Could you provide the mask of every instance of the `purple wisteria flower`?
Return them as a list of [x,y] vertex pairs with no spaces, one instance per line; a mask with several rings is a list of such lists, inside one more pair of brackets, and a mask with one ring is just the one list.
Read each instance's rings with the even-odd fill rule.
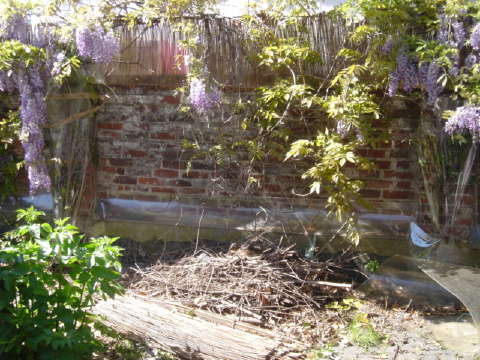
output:
[[421,84],[425,84],[427,81],[428,75],[429,63],[425,62],[422,62],[419,67],[418,73],[419,75],[419,81]]
[[50,74],[53,78],[57,76],[61,73],[66,57],[65,53],[62,51],[63,52],[59,52],[52,56],[48,64],[47,65],[50,71]]
[[221,97],[220,91],[215,87],[211,87],[208,89],[204,80],[197,78],[193,78],[190,83],[190,93],[189,98],[191,106],[196,110],[201,113],[214,108],[219,105]]
[[473,141],[480,142],[480,107],[471,105],[465,105],[457,108],[453,115],[448,120],[445,125],[445,131],[451,135],[457,133],[463,133],[467,132],[472,135]]
[[445,14],[441,14],[443,15],[440,15],[440,28],[436,36],[436,40],[442,44],[447,44],[449,41],[448,21],[448,19]]
[[18,87],[20,95],[20,116],[22,123],[20,137],[24,152],[24,157],[28,175],[30,192],[33,193],[43,190],[50,191],[51,181],[47,169],[45,158],[43,154],[44,144],[45,146],[42,128],[47,122],[47,108],[45,99],[46,87],[45,81],[42,77],[40,64],[24,69],[20,70],[18,76]]
[[7,21],[2,24],[0,32],[1,38],[8,40],[16,40],[21,42],[26,43],[28,35],[27,34],[27,28],[28,26],[25,17],[20,14],[14,14],[9,17]]
[[439,79],[441,74],[441,69],[435,62],[431,62],[428,67],[428,70],[424,85],[425,90],[427,91],[428,97],[428,104],[434,104],[438,98],[444,87],[439,83]]
[[391,37],[388,37],[388,38],[383,45],[381,49],[382,52],[386,54],[389,54],[392,50],[394,46],[395,42],[394,41]]
[[99,26],[98,26],[93,29],[86,27],[79,29],[76,33],[76,43],[78,51],[81,56],[91,60],[96,63],[108,63],[120,52],[120,45],[118,40],[112,32],[107,32]]
[[418,78],[419,80],[418,68],[417,64],[413,61],[409,61],[406,68],[404,73],[403,74],[403,90],[408,93],[410,93],[417,87],[419,83]]
[[51,187],[51,182],[44,153],[45,143],[43,129],[47,122],[47,106],[45,98],[47,91],[47,82],[52,78],[52,69],[54,63],[63,61],[64,54],[58,53],[55,39],[53,35],[41,29],[35,29],[30,35],[27,30],[29,26],[23,14],[14,14],[4,24],[0,25],[0,36],[2,40],[16,40],[23,43],[46,49],[48,60],[40,59],[27,67],[21,62],[7,71],[0,71],[0,90],[10,92],[18,91],[20,99],[20,116],[21,122],[20,139],[24,152],[25,165],[28,175],[30,192],[49,191]]
[[478,23],[474,28],[471,35],[470,39],[470,43],[472,47],[475,51],[480,51],[480,23]]
[[466,35],[465,30],[463,23],[459,21],[455,21],[452,25],[455,40],[457,48],[460,49],[464,47],[466,39]]
[[390,73],[389,77],[388,92],[387,90],[388,96],[392,97],[395,96],[398,90],[401,78],[397,71],[393,71],[395,72]]
[[396,67],[395,71],[390,74],[388,92],[389,97],[396,95],[401,83],[404,91],[410,93],[413,89],[417,87],[419,83],[419,78],[418,67],[417,63],[408,56],[402,48],[397,55],[396,63]]
[[452,65],[448,70],[448,71],[451,76],[458,76],[460,72],[460,56],[457,54],[449,56],[449,57],[452,63]]
[[469,54],[465,59],[465,66],[470,69],[474,66],[474,65],[479,63],[479,58],[477,55],[473,54]]
[[15,74],[11,72],[7,71],[0,71],[0,91],[3,92],[13,92],[16,88]]

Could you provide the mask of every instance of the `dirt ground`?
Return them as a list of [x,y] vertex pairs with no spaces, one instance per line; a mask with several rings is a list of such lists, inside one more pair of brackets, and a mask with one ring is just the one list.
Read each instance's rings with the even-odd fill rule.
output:
[[[468,314],[460,314],[445,316],[426,316],[415,311],[399,309],[385,309],[376,304],[363,301],[361,307],[352,311],[367,315],[367,319],[380,337],[378,343],[367,346],[354,340],[348,323],[340,320],[336,323],[325,324],[334,329],[331,343],[315,344],[305,344],[305,348],[298,352],[298,359],[318,360],[322,359],[339,360],[372,360],[376,359],[397,360],[475,360],[479,359],[477,350],[479,350],[478,335],[472,333],[472,328]],[[139,343],[117,339],[110,352],[99,359],[110,360],[118,359],[127,360],[181,360],[172,355],[157,351]],[[443,343],[437,333],[439,328],[445,332],[445,337],[450,338],[447,344]],[[463,324],[463,329],[452,328],[452,324]],[[346,313],[338,316],[346,318]]]
[[[363,293],[353,291],[338,291],[330,296],[323,296],[321,305],[313,312],[291,316],[298,319],[294,322],[281,322],[270,328],[287,341],[293,338],[302,345],[294,349],[287,359],[303,359],[312,360],[329,359],[333,360],[374,359],[403,360],[452,360],[457,359],[480,360],[480,336],[467,313],[457,308],[438,308],[434,309],[416,308],[410,305],[394,306],[375,297],[367,298]],[[231,268],[225,268],[224,264],[240,264],[243,268],[252,262],[256,266],[265,270],[270,266],[278,270],[278,261],[288,261],[289,264],[306,266],[304,261],[284,251],[278,258],[278,251],[260,256],[240,256],[241,261],[233,259],[238,256],[230,251],[219,256],[215,254],[192,257],[177,264],[174,274],[166,265],[152,267],[161,283],[148,280],[148,274],[142,270],[130,287],[131,291],[141,290],[154,294],[158,288],[166,288],[187,280],[201,282],[201,271],[206,270],[209,274],[213,265],[216,273],[224,269],[229,276]],[[114,360],[112,359],[175,360],[175,356],[157,352],[139,343],[115,337],[110,344],[110,350],[97,359]],[[191,299],[196,293],[193,285],[189,283],[183,287],[191,290],[183,294],[173,287],[174,300]],[[179,267],[193,264],[200,267],[186,277],[177,271]],[[229,279],[239,293],[239,284],[247,283],[247,278]],[[219,312],[216,308],[216,299],[212,298],[204,309]],[[218,286],[228,290],[229,284],[224,284],[228,276],[219,276]],[[249,275],[248,279],[258,279],[258,273],[253,277]],[[319,269],[309,267],[309,275],[311,280],[312,269]],[[301,295],[305,293],[305,287],[300,287]],[[298,270],[294,275],[303,276]],[[258,289],[262,290],[261,286],[253,284]],[[245,291],[244,298],[250,295]]]
[[[329,348],[330,352],[324,351],[323,358],[347,360],[360,359],[419,360],[452,360],[461,359],[472,360],[477,359],[475,350],[480,350],[478,346],[478,335],[469,330],[474,329],[468,319],[468,314],[462,314],[434,316],[427,316],[415,311],[405,311],[400,308],[394,309],[382,309],[379,305],[366,303],[360,310],[367,313],[372,325],[382,338],[377,345],[366,347],[359,346],[352,339],[351,332],[346,327],[340,331],[340,341]],[[456,324],[463,323],[463,327],[469,331],[468,336],[457,331],[448,333],[448,327],[452,322]],[[442,337],[437,334],[442,327],[451,337],[450,341],[442,342]],[[319,355],[318,359],[323,359]]]

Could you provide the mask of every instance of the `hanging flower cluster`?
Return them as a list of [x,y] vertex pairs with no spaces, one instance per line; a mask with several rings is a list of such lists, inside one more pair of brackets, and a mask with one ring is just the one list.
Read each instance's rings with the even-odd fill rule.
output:
[[429,104],[434,104],[444,87],[439,82],[440,77],[442,74],[442,69],[435,62],[418,64],[416,60],[411,58],[403,52],[401,50],[397,56],[397,66],[395,71],[390,74],[388,94],[391,97],[397,94],[399,88],[402,88],[405,92],[410,93],[416,88],[423,88],[426,92],[428,97],[427,100]]
[[189,98],[191,106],[198,112],[203,113],[214,108],[220,104],[221,94],[217,87],[212,86],[208,89],[204,80],[199,78],[195,78],[190,81],[190,87]]
[[395,43],[392,37],[388,37],[384,44],[383,45],[381,49],[381,50],[384,54],[388,54],[392,51],[395,44]]
[[[433,106],[443,90],[443,85],[439,82],[444,70],[434,61],[427,63],[424,62],[420,63],[416,57],[407,54],[403,47],[397,52],[396,65],[396,69],[390,74],[388,90],[388,95],[392,96],[396,95],[399,89],[409,93],[416,88],[423,89],[427,95],[427,102]],[[458,50],[448,56],[452,66],[449,67],[448,73],[453,76],[458,76],[460,72],[461,61],[459,53],[469,43],[473,51],[464,58],[464,65],[468,70],[480,62],[480,23],[473,28],[468,43],[467,40],[467,31],[463,22],[457,19],[452,19],[442,14],[440,17],[440,27],[435,39],[441,44]],[[392,50],[391,38],[388,38],[381,49],[385,54]]]
[[434,103],[443,89],[441,85],[438,81],[441,75],[441,68],[433,62],[431,63],[423,63],[419,65],[417,60],[410,57],[405,53],[405,50],[401,49],[398,54],[396,60],[396,70],[390,74],[388,94],[391,97],[397,94],[399,88],[403,89],[405,92],[410,93],[416,88],[424,88],[428,95],[428,102],[432,104]]
[[[44,49],[47,58],[37,58],[35,63],[28,66],[22,61],[16,63],[13,67],[6,70],[0,71],[0,91],[11,92],[18,90],[20,97],[20,117],[22,123],[20,137],[25,156],[25,164],[28,175],[30,192],[35,193],[43,190],[49,191],[51,187],[51,182],[44,153],[45,140],[42,128],[46,125],[48,116],[46,101],[47,88],[50,81],[61,73],[63,65],[67,59],[66,53],[59,48],[57,39],[51,34],[40,31],[34,36],[28,36],[29,27],[25,18],[19,14],[10,16],[7,22],[0,25],[0,39],[4,41],[15,40],[25,44]],[[77,45],[80,55],[96,62],[108,62],[119,52],[119,43],[111,34],[97,28],[94,32],[81,30],[77,34]]]
[[79,29],[76,33],[76,43],[79,55],[96,63],[108,63],[119,53],[120,49],[119,41],[112,32],[107,32],[99,26],[98,26],[93,29],[86,27]]
[[474,51],[480,52],[480,23],[474,27],[474,28],[471,35],[470,42],[471,45]]
[[18,74],[17,83],[20,96],[20,116],[22,123],[20,138],[25,153],[24,157],[27,168],[29,183],[31,192],[36,192],[42,190],[49,190],[51,186],[51,182],[43,153],[44,145],[44,138],[42,128],[47,123],[47,109],[45,100],[46,90],[46,85],[41,73],[40,65],[37,64],[26,69],[21,69]]
[[[20,116],[22,123],[20,137],[25,156],[25,164],[28,176],[30,192],[33,193],[43,190],[49,190],[51,186],[51,181],[48,172],[45,158],[43,154],[44,144],[44,138],[42,128],[46,123],[47,119],[47,110],[45,101],[46,91],[46,82],[49,76],[49,70],[40,58],[37,63],[28,67],[22,63],[17,64],[14,68],[0,71],[0,91],[9,92],[13,92],[17,89],[20,96]],[[4,23],[2,29],[1,36],[3,40],[16,40],[27,45],[28,33],[28,27],[25,18],[16,13],[10,17],[8,22]]]
[[450,117],[445,126],[445,130],[448,134],[452,135],[456,133],[464,133],[466,132],[470,134],[475,142],[480,142],[480,107],[469,105],[465,105],[467,106],[458,107],[452,116]]

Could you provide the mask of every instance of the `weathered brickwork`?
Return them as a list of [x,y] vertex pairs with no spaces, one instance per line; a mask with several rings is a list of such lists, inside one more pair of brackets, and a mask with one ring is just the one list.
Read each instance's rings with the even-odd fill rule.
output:
[[[309,199],[297,197],[292,193],[301,193],[305,191],[305,186],[298,183],[291,169],[283,163],[269,163],[253,175],[257,181],[246,193],[243,188],[237,192],[224,190],[218,184],[219,177],[225,177],[213,162],[196,158],[189,163],[193,153],[182,148],[182,142],[186,139],[191,139],[193,133],[202,132],[206,146],[213,144],[216,135],[211,124],[193,119],[188,115],[179,111],[179,98],[175,97],[173,91],[148,88],[116,88],[116,94],[97,117],[97,138],[99,165],[98,170],[98,189],[97,198],[115,198],[157,201],[171,199],[209,199],[213,197],[249,201],[253,204],[270,200],[286,206],[321,206],[319,199]],[[361,154],[374,161],[378,169],[370,172],[357,171],[352,167],[352,175],[366,181],[366,186],[362,193],[380,212],[410,214],[416,204],[414,190],[415,173],[408,144],[404,142],[405,134],[400,131],[387,143],[375,149],[363,149]],[[233,179],[240,173],[232,169]]]
[[[240,168],[230,165],[220,167],[197,152],[185,149],[182,144],[186,140],[203,140],[200,145],[204,149],[214,145],[220,136],[213,120],[206,122],[180,111],[180,99],[174,95],[174,91],[147,87],[127,88],[115,88],[115,95],[97,115],[97,166],[90,168],[82,209],[88,213],[100,199],[126,199],[150,201],[178,201],[220,211],[235,208],[240,214],[243,207],[255,208],[260,206],[280,209],[301,208],[324,208],[325,203],[321,197],[309,197],[296,196],[307,192],[307,186],[298,177],[299,170],[281,161],[265,163],[251,175],[257,181],[246,188],[247,180]],[[360,153],[377,164],[374,171],[359,171],[352,165],[348,171],[352,177],[363,180],[365,184],[362,194],[372,207],[359,209],[365,213],[411,215],[427,230],[432,230],[421,173],[416,163],[411,143],[407,141],[409,133],[408,126],[412,121],[410,109],[404,109],[404,115],[400,110],[389,120],[398,130],[393,133],[389,141],[372,149],[362,149]],[[473,189],[469,187],[466,192],[462,206],[457,215],[457,220],[449,232],[465,243],[470,238],[474,217],[474,202]],[[453,184],[451,194],[456,192]]]
[[[242,170],[234,167],[222,168],[191,150],[186,150],[182,144],[185,140],[202,139],[204,148],[214,145],[219,135],[214,124],[198,119],[180,111],[180,99],[174,95],[174,91],[144,88],[115,88],[116,94],[97,116],[97,133],[98,167],[96,173],[96,195],[90,191],[83,207],[90,207],[92,198],[100,199],[111,198],[156,201],[178,200],[194,204],[208,204],[221,207],[235,206],[262,206],[290,208],[319,208],[325,206],[321,197],[301,197],[294,195],[307,192],[306,184],[302,184],[291,167],[283,162],[270,162],[264,165],[252,175],[257,181],[245,190],[246,178],[242,178]],[[376,163],[375,171],[359,171],[353,166],[349,169],[350,175],[366,182],[362,194],[372,206],[362,211],[374,213],[412,215],[428,230],[428,208],[419,169],[415,162],[411,146],[408,142],[408,121],[404,122],[400,115],[391,119],[398,130],[393,133],[389,141],[373,149],[362,149],[359,153]],[[473,223],[472,209],[474,201],[469,189],[456,223],[451,232],[466,239]],[[226,183],[236,183],[237,187],[227,187]]]

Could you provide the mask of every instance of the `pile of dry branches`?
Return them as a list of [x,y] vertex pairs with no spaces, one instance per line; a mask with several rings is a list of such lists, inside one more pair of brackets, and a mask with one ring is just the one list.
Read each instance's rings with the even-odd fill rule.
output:
[[301,321],[304,324],[306,313],[315,316],[315,310],[323,308],[325,304],[337,299],[345,297],[351,289],[351,280],[349,275],[342,275],[338,262],[328,261],[322,262],[305,260],[291,247],[283,247],[269,246],[263,241],[257,239],[236,247],[234,245],[227,253],[215,254],[202,249],[192,256],[185,257],[173,264],[159,263],[147,269],[135,269],[135,274],[131,279],[129,288],[138,294],[150,297],[160,297],[182,302],[186,305],[211,311],[221,314],[232,314],[239,320],[273,329],[277,325]]

